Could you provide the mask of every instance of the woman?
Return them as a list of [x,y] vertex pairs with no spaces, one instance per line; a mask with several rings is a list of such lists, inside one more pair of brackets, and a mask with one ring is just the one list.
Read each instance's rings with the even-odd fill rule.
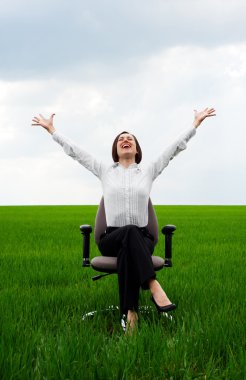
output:
[[144,170],[139,166],[142,156],[141,148],[135,136],[125,131],[121,133],[115,138],[112,149],[114,164],[109,166],[101,163],[56,131],[53,124],[54,113],[48,120],[41,115],[33,118],[33,125],[45,128],[52,136],[55,141],[61,145],[66,153],[98,177],[102,183],[106,218],[108,228],[99,243],[99,249],[104,256],[110,251],[110,255],[117,257],[120,302],[121,313],[127,316],[128,326],[133,329],[137,319],[139,292],[140,286],[144,289],[150,289],[153,301],[158,311],[167,312],[177,308],[169,299],[156,278],[151,258],[154,248],[153,240],[146,227],[148,223],[148,201],[153,182],[168,164],[173,157],[186,148],[186,144],[195,133],[197,128],[205,118],[215,116],[215,109],[207,108],[199,112],[195,111],[193,126],[178,138],[174,143],[167,147],[157,160],[151,163]]

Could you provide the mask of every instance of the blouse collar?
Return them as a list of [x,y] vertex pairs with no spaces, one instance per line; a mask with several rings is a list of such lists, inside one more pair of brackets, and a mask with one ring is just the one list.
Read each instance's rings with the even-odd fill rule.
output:
[[117,162],[112,166],[116,167],[120,167],[124,169],[131,169],[138,168],[138,164],[137,163],[133,163],[128,166],[127,168],[122,165],[118,162]]

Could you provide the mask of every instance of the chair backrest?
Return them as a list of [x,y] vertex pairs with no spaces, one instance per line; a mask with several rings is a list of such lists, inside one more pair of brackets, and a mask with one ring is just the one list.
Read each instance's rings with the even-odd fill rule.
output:
[[[104,198],[102,197],[99,205],[97,213],[95,222],[94,235],[95,240],[97,245],[98,245],[100,240],[100,236],[104,233],[107,227],[106,222],[106,218],[104,204]],[[149,199],[148,208],[148,223],[147,227],[151,235],[153,235],[154,239],[154,244],[156,244],[158,240],[158,223],[155,211],[152,204],[151,199]]]

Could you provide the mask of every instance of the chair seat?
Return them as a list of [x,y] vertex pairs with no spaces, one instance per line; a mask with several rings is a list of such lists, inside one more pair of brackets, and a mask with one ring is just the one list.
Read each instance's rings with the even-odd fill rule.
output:
[[[111,273],[117,273],[117,257],[97,256],[98,257],[94,257],[91,261],[91,265],[93,269],[100,272]],[[164,259],[158,256],[152,256],[152,260],[155,272],[163,268],[164,266]]]

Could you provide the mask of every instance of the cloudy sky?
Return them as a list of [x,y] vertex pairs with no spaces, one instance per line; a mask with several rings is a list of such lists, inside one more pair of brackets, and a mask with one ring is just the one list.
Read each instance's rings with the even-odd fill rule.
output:
[[115,135],[123,130],[128,130],[137,136],[143,151],[143,165],[158,156],[167,145],[193,123],[193,110],[213,106],[217,112],[217,116],[204,121],[184,152],[174,159],[154,184],[151,196],[154,204],[245,204],[246,198],[245,154],[246,64],[246,2],[242,0],[120,0],[1,0],[0,15],[0,199],[0,205],[65,204],[97,204],[101,196],[101,186],[99,180],[64,153],[47,132],[40,127],[31,127],[32,117],[41,113],[48,116],[55,112],[55,128],[86,150],[107,162],[111,163],[111,146]]

